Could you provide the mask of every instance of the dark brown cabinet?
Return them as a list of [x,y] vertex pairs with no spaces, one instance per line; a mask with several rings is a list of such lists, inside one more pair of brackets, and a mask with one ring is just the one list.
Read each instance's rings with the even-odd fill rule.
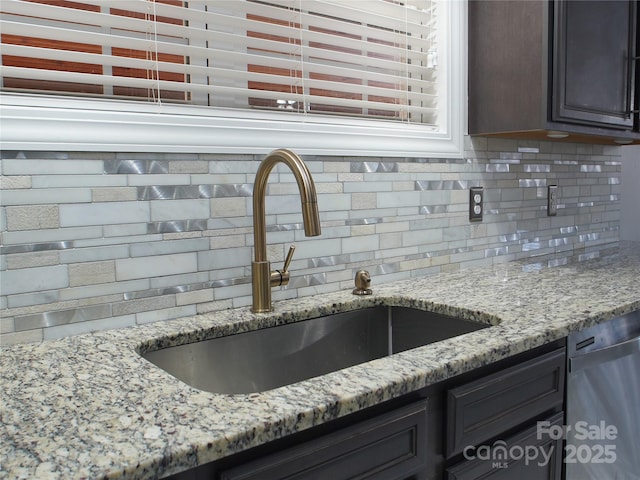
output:
[[[537,439],[536,421],[544,421],[551,425],[562,425],[563,418],[566,359],[564,341],[557,341],[462,374],[378,405],[170,477],[174,480],[258,480],[295,479],[444,480],[469,480],[477,478],[555,480],[562,465],[561,442],[547,438]],[[500,448],[503,443],[509,448],[533,446],[544,450],[547,462],[543,468],[532,468],[520,459],[507,458],[496,463],[465,456],[465,450],[487,446]]]
[[478,444],[520,425],[554,408],[562,408],[563,403],[565,379],[565,349],[558,350],[449,390],[447,394],[447,437],[446,452],[448,457],[461,453],[465,447]]
[[631,130],[633,126],[633,114],[635,30],[636,1],[609,0],[605,1],[563,1],[554,3],[554,30],[553,105],[552,120],[558,122],[568,122]]
[[[554,480],[560,480],[562,475],[562,461],[563,457],[562,438],[540,437],[536,426],[532,426],[491,446],[480,454],[476,454],[476,450],[469,450],[469,460],[460,463],[447,469],[446,480]],[[562,428],[563,422],[563,413],[558,413],[545,420],[550,427]]]
[[[447,391],[446,439],[445,452],[448,459],[445,479],[450,480],[508,479],[533,480],[561,480],[563,454],[561,437],[546,434],[552,425],[560,429],[563,421],[566,357],[565,348],[560,348],[508,368],[463,384]],[[545,429],[538,430],[538,422],[545,422]]]
[[315,480],[331,479],[335,480],[362,479],[376,480],[397,479],[424,479],[426,464],[426,401],[420,401],[415,404],[404,407],[282,451],[246,463],[224,471],[219,476],[220,480],[273,480],[284,479]]
[[506,0],[471,0],[469,4],[469,133],[490,136],[542,139],[565,137],[571,141],[613,144],[640,140],[637,117],[637,59],[637,2],[633,0],[559,0],[555,1],[535,0],[510,1]]

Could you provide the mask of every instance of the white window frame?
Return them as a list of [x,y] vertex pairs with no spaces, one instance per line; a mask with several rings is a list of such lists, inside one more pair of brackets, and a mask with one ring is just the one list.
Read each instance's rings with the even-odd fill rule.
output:
[[430,127],[416,124],[290,113],[282,114],[269,112],[229,110],[202,106],[186,106],[173,104],[128,102],[109,99],[93,99],[3,92],[0,96],[0,146],[5,150],[210,153],[265,154],[276,148],[290,148],[302,155],[422,157],[462,158],[466,122],[467,86],[467,2],[463,0],[448,0],[439,12],[448,28],[442,29],[439,45],[448,45],[444,52],[438,52],[438,61],[447,94],[447,105],[441,105],[441,132],[433,132]]

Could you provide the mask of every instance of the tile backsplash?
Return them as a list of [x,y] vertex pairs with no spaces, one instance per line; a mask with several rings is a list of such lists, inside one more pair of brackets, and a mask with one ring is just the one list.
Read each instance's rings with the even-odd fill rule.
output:
[[[263,156],[243,155],[2,151],[0,302],[2,343],[28,342],[170,319],[209,311],[251,305],[250,265],[253,253],[252,192],[255,173]],[[355,271],[363,267],[371,272],[373,285],[439,272],[525,258],[536,259],[553,252],[556,264],[569,257],[592,258],[617,245],[619,239],[621,163],[619,147],[563,143],[467,138],[464,159],[304,156],[315,181],[323,230],[320,237],[304,238],[297,187],[292,173],[280,165],[270,175],[267,200],[268,254],[274,268],[281,264],[290,243],[297,244],[289,287],[272,289],[274,301],[351,288]],[[469,223],[469,187],[484,186],[485,213],[482,223]],[[546,215],[546,191],[549,184],[559,185],[558,216]]]

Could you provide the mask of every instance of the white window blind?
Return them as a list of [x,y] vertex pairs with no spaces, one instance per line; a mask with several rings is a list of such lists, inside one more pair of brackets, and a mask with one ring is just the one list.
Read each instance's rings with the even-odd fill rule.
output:
[[4,149],[56,149],[105,151],[158,151],[264,153],[273,148],[294,148],[300,153],[352,155],[461,155],[464,119],[466,2],[457,0],[0,0],[1,65],[0,138]]
[[3,89],[8,90],[139,99],[152,102],[174,102],[238,109],[265,109],[308,114],[332,114],[421,123],[437,127],[437,81],[436,4],[430,0],[226,0],[192,1],[159,0],[73,1],[39,0],[28,1],[2,0],[2,71]]

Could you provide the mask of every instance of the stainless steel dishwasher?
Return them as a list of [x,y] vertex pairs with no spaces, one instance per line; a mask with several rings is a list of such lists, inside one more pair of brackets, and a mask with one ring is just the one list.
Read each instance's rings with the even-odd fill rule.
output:
[[568,349],[567,401],[566,422],[563,433],[566,439],[565,458],[567,480],[640,480],[640,310],[569,336]]

